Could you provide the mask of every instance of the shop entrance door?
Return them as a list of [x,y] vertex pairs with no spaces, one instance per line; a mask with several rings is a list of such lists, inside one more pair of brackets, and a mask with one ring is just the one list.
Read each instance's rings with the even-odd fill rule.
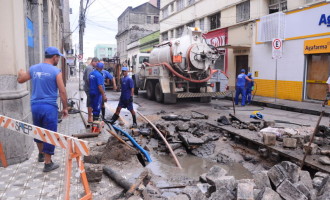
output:
[[326,82],[328,78],[330,70],[330,54],[311,54],[313,55],[308,55],[307,60],[307,74],[305,99],[314,100],[324,100],[326,96],[327,88],[327,86]]
[[247,75],[248,71],[248,55],[239,55],[241,56],[236,56],[236,75],[235,77],[237,77],[237,75],[241,73],[241,69],[245,69]]

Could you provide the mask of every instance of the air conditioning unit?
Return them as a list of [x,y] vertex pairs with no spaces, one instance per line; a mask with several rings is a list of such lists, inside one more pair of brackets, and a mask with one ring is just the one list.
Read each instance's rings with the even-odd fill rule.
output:
[[279,38],[284,39],[285,37],[284,32],[285,34],[285,17],[286,15],[282,12],[279,12],[261,17],[258,30],[258,42],[268,42],[275,38]]

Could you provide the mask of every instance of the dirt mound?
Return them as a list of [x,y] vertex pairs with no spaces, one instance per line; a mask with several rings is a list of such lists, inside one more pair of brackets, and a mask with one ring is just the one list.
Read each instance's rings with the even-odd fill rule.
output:
[[104,150],[102,157],[102,162],[105,162],[112,159],[119,161],[126,161],[130,160],[133,156],[136,156],[137,152],[131,149],[125,145],[121,143],[117,142],[119,141],[112,137],[110,137]]

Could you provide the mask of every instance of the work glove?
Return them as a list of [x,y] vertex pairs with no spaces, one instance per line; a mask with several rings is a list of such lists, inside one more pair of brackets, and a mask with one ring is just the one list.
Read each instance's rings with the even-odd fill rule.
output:
[[133,102],[133,96],[130,96],[129,101],[129,102]]

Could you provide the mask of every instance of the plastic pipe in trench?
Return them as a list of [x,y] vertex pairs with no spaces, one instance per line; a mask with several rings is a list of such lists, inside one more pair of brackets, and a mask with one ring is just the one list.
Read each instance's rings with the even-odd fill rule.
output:
[[122,133],[132,142],[134,146],[138,148],[144,155],[146,158],[148,162],[152,162],[151,158],[147,151],[142,148],[128,133],[117,127],[113,125],[112,126],[116,131],[120,131]]

